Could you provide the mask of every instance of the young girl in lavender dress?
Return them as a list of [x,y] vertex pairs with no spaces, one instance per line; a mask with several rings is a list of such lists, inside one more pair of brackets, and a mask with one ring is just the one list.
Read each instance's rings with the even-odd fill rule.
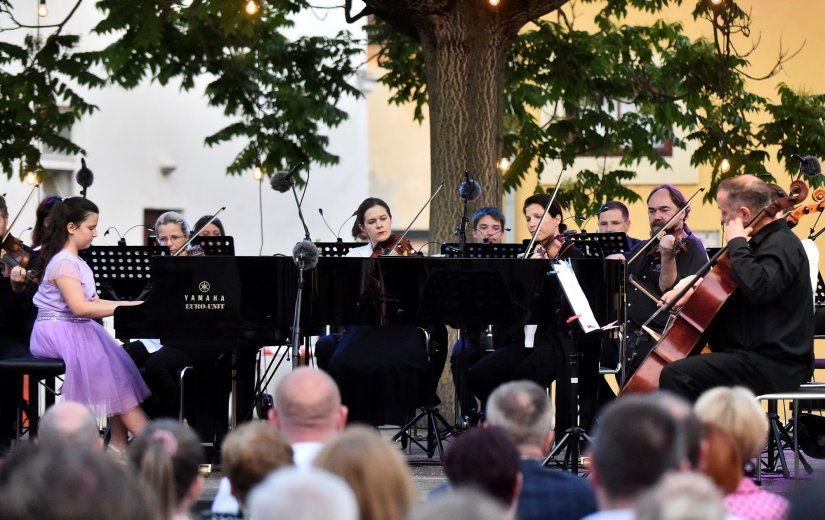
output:
[[139,404],[149,395],[149,391],[133,361],[114,339],[94,320],[112,315],[118,305],[135,305],[142,302],[123,302],[104,300],[97,297],[92,270],[78,255],[78,251],[88,248],[97,235],[98,207],[84,198],[72,197],[56,203],[50,213],[51,225],[41,251],[41,284],[33,300],[38,309],[38,314],[31,337],[30,346],[33,355],[64,360],[66,367],[63,395],[65,399],[87,404],[97,416],[109,416],[111,436],[110,446],[117,451],[125,450],[127,443],[127,432],[137,435],[148,422]]

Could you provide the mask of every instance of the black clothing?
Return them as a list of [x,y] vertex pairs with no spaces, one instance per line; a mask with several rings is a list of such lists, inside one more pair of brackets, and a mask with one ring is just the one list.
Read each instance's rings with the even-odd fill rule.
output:
[[[532,348],[525,348],[524,328],[521,324],[512,326],[501,339],[503,347],[484,356],[470,368],[469,386],[474,395],[484,404],[492,391],[501,384],[512,380],[527,379],[547,388],[554,380],[556,383],[556,435],[559,440],[571,423],[572,414],[571,405],[573,399],[570,372],[570,354],[577,351],[581,356],[578,360],[578,387],[580,410],[580,424],[587,429],[595,412],[598,376],[599,350],[601,336],[597,333],[584,334],[578,324],[566,322],[573,313],[560,290],[558,300],[545,302],[556,310],[553,322],[539,324],[536,329]],[[584,255],[576,247],[570,247],[561,258],[580,258]]]
[[[626,379],[636,370],[655,344],[651,337],[646,333],[637,334],[643,324],[658,310],[657,304],[635,286],[627,283],[627,320],[625,330],[627,341],[627,352],[628,358]],[[627,266],[627,274],[632,276],[653,294],[660,298],[664,293],[659,287],[659,278],[661,271],[661,260],[651,258],[648,253],[658,246],[651,246],[649,251],[639,256]],[[687,238],[687,250],[678,252],[676,258],[677,273],[676,282],[687,276],[695,273],[707,262],[708,258],[704,245],[695,235],[689,234]],[[662,313],[650,324],[650,328],[660,333],[664,330],[668,317],[667,313]],[[640,242],[633,250],[624,255],[630,259],[645,242]]]
[[793,390],[809,379],[813,372],[813,338],[814,334],[813,297],[807,256],[799,239],[791,232],[785,221],[773,221],[757,231],[750,239],[736,238],[729,242],[729,254],[733,277],[738,286],[708,328],[706,336],[713,353],[689,358],[669,364],[662,372],[660,386],[694,399],[707,389],[721,385],[744,385],[758,394]]

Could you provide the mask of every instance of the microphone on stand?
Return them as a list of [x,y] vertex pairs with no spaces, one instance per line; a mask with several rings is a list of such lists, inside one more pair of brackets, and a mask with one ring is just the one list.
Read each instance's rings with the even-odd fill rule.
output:
[[339,233],[335,233],[329,224],[326,220],[324,216],[323,208],[319,208],[318,210],[321,217],[325,225],[335,237],[336,238],[336,242],[342,242],[342,240],[339,235],[340,231],[339,229]]
[[110,231],[114,230],[117,234],[119,238],[118,243],[119,246],[125,246],[126,244],[125,239],[117,229],[116,227],[112,226],[111,226],[103,233],[104,237],[109,235]]
[[81,158],[81,167],[76,174],[76,182],[82,187],[81,194],[82,198],[86,198],[86,192],[88,187],[92,185],[94,177],[93,172],[87,168],[85,158]]
[[353,218],[357,216],[357,211],[354,211],[351,216],[346,219],[339,228],[337,233],[336,234],[337,238],[338,236],[338,241],[341,241],[340,235],[341,231],[346,224]]
[[820,161],[814,156],[801,156],[798,154],[793,154],[792,156],[800,161],[800,173],[808,177],[815,177],[822,174],[822,169]]
[[270,184],[272,189],[281,193],[285,193],[295,186],[293,177],[303,164],[300,161],[287,172],[277,172],[271,177]]
[[[511,231],[511,228],[502,228],[502,229],[498,231],[491,234],[491,235],[483,237],[482,243],[483,243],[487,244],[492,242],[489,241],[496,236],[502,234],[502,233]],[[476,228],[473,230],[475,231],[478,229]]]
[[276,172],[273,176],[270,183],[273,190],[283,193],[291,189],[294,196],[298,211],[298,215],[304,229],[305,235],[304,239],[295,246],[293,250],[293,258],[300,271],[312,269],[317,265],[318,259],[318,255],[317,246],[311,241],[310,236],[311,236],[302,213],[302,208],[295,189],[293,177],[304,163],[298,163],[287,172]]
[[459,187],[459,197],[469,201],[478,199],[481,195],[481,186],[475,179],[471,179],[469,171],[464,171],[465,180]]
[[148,231],[153,232],[155,231],[155,228],[151,226],[147,226],[142,224],[138,224],[131,227],[124,232],[118,243],[119,246],[126,246],[126,242],[125,238],[128,233],[133,229],[140,227],[146,228]]

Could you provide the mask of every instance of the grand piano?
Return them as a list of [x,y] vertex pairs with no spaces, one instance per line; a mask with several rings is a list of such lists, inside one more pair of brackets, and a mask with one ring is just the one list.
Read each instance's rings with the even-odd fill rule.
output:
[[[316,268],[305,273],[301,330],[314,331],[325,325],[369,325],[442,323],[453,326],[520,323],[535,324],[549,321],[556,309],[541,303],[557,299],[560,287],[547,261],[515,259],[467,259],[423,257],[335,258],[321,257]],[[141,305],[117,307],[114,316],[115,335],[121,339],[153,337],[182,348],[201,348],[212,343],[233,346],[246,344],[269,345],[285,342],[289,337],[297,288],[298,271],[290,257],[159,257],[151,258],[150,294]],[[603,325],[621,318],[621,292],[623,288],[623,266],[621,262],[596,259],[573,259],[572,266],[599,323]]]

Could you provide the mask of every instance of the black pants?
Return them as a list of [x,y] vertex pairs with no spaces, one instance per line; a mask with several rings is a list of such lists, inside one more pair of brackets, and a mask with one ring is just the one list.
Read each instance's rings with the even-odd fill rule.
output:
[[[22,376],[16,376],[0,375],[0,456],[2,456],[9,447],[16,434],[15,430],[17,407],[22,398]],[[0,359],[8,359],[26,356],[30,355],[28,345],[22,342],[10,338],[0,337]]]
[[718,386],[745,386],[757,395],[796,390],[798,386],[809,380],[811,372],[807,362],[796,364],[783,363],[755,352],[742,350],[691,356],[666,365],[662,371],[659,384],[660,389],[670,391],[683,396],[693,402],[705,391]]

